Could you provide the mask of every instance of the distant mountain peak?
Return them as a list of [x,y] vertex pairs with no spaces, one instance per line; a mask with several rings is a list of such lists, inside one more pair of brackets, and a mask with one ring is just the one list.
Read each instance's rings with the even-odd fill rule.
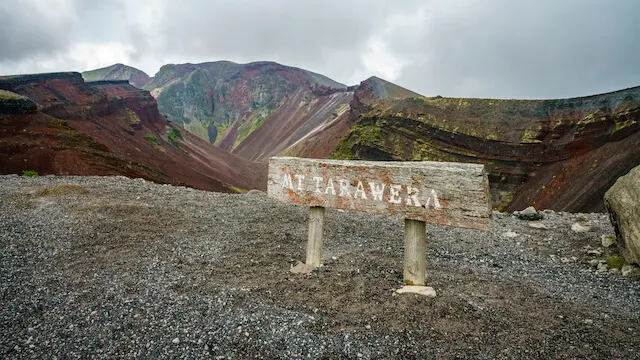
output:
[[82,75],[85,81],[89,82],[96,81],[101,81],[126,80],[130,82],[130,84],[138,88],[142,88],[146,84],[153,79],[143,71],[133,67],[121,63],[117,63],[109,66],[97,69],[83,72]]
[[395,84],[379,77],[375,76],[371,76],[360,84],[361,87],[365,87],[369,89],[375,96],[381,99],[388,99],[386,98],[397,99],[415,97],[421,97],[422,95]]

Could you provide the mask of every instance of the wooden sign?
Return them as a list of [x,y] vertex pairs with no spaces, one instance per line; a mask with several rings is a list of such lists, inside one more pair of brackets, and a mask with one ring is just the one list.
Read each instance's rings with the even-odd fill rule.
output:
[[324,211],[325,207],[379,214],[398,215],[405,217],[404,252],[404,281],[412,290],[401,289],[405,292],[417,292],[435,296],[435,290],[421,286],[417,291],[415,285],[425,285],[426,269],[426,231],[425,222],[476,229],[487,229],[490,223],[491,209],[487,174],[483,165],[440,162],[385,162],[322,160],[287,157],[274,157],[269,160],[268,195],[286,203],[309,206],[309,236],[307,246],[306,266],[315,267],[322,265]]
[[318,206],[378,214],[399,215],[409,219],[467,228],[484,229],[488,228],[491,209],[487,175],[483,165],[477,164],[437,162],[386,162],[322,160],[284,157],[270,158],[268,185],[268,195],[285,202],[299,205]]

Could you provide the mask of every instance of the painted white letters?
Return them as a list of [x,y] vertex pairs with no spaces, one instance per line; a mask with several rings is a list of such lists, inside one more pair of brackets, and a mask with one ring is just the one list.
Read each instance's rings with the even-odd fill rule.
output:
[[433,200],[433,208],[437,210],[441,209],[441,206],[437,195],[435,190],[433,189],[432,189],[426,201],[425,208],[429,208],[429,206],[432,200]]
[[[423,207],[427,209],[432,208],[438,210],[443,209],[435,189],[424,189],[428,194],[427,198],[422,198],[424,202],[424,206],[421,200],[421,191],[417,188],[408,185],[392,184],[385,184],[381,182],[369,181],[369,185],[368,194],[363,182],[357,179],[355,181],[355,190],[352,194],[352,183],[348,179],[340,178],[336,179],[338,187],[337,189],[333,178],[329,176],[328,180],[320,176],[311,177],[313,181],[309,181],[304,175],[296,174],[292,176],[290,173],[283,173],[282,184],[283,188],[300,192],[307,191],[322,195],[335,195],[346,198],[352,198],[358,200],[364,200],[385,201],[391,204],[402,204],[404,198],[404,203],[408,206]],[[384,192],[388,189],[387,193]]]
[[302,175],[296,174],[294,176],[297,181],[298,185],[298,190],[300,191],[304,191],[305,189],[303,188],[302,181],[303,181],[305,177]]
[[340,196],[346,197],[350,197],[349,183],[348,180],[344,179],[340,179],[338,180],[339,182]]
[[367,198],[364,188],[363,184],[358,180],[357,182],[355,194],[354,192],[354,198],[356,198],[360,195],[363,200],[366,200]]
[[389,196],[388,201],[391,203],[397,204],[401,203],[401,199],[399,193],[402,187],[401,185],[395,184],[391,184],[389,187]]
[[370,190],[373,200],[383,201],[383,197],[384,191],[386,185],[382,183],[382,186],[379,186],[373,182],[369,182]]
[[283,176],[283,187],[286,188],[293,190],[294,190],[293,185],[292,179],[290,174],[288,173],[284,173]]
[[408,198],[407,196],[406,201],[407,205],[413,205],[417,207],[421,207],[422,206],[419,200],[418,199],[419,194],[420,194],[419,190],[410,186],[407,186],[407,192]]
[[330,177],[327,183],[327,186],[325,190],[325,194],[328,194],[330,190],[332,195],[336,195],[335,189],[333,181],[332,177],[331,179]]
[[313,179],[315,182],[315,190],[313,190],[317,193],[322,193],[321,189],[320,188],[320,184],[323,179],[322,177],[313,177]]

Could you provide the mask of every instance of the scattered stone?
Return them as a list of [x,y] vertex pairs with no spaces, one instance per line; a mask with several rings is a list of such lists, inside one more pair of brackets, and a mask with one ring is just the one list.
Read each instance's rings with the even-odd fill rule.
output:
[[315,268],[314,266],[310,265],[308,265],[299,261],[298,261],[297,265],[291,268],[289,272],[296,274],[310,274]]
[[604,197],[605,205],[616,233],[620,241],[617,243],[627,263],[640,263],[640,166],[637,166],[626,175],[619,178],[611,188],[606,193]]
[[599,263],[597,266],[597,270],[603,272],[607,272],[608,270],[609,269],[607,264],[605,263]]
[[590,223],[582,224],[578,222],[575,222],[571,227],[572,230],[577,233],[583,233],[591,231],[591,228]]
[[586,319],[585,318],[584,323],[589,325],[593,324],[593,320],[591,319]]
[[601,256],[603,254],[602,251],[598,250],[588,250],[587,253],[587,255],[592,256]]
[[429,297],[436,297],[436,291],[432,287],[424,286],[407,285],[395,291],[399,294],[408,293],[412,293],[421,295]]
[[606,248],[610,247],[615,244],[616,244],[616,236],[614,235],[602,235],[601,238],[601,242],[602,246]]
[[515,232],[511,230],[508,230],[508,231],[502,234],[502,236],[509,238],[514,238],[518,236],[519,235]]
[[179,338],[177,337],[173,339],[172,342],[174,344],[179,344],[180,342]]
[[628,264],[630,265],[624,265],[621,270],[622,275],[626,277],[640,277],[640,267],[633,265]]
[[596,259],[593,259],[589,261],[589,264],[593,267],[597,267],[599,263],[600,265],[600,260]]
[[607,264],[609,268],[621,268],[624,264],[624,258],[621,256],[615,256],[613,257],[609,257],[607,260]]
[[531,222],[530,224],[529,222],[529,227],[536,229],[542,229],[546,230],[550,229],[544,224],[539,222]]
[[614,274],[620,274],[620,272],[621,272],[619,268],[611,268],[610,270],[609,268],[609,273]]
[[544,216],[536,210],[533,206],[530,206],[516,214],[517,217],[522,220],[531,221],[541,220]]

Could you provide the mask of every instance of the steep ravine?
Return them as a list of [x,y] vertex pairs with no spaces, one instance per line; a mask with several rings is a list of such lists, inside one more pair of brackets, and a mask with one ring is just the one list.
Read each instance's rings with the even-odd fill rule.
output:
[[508,100],[433,98],[417,97],[394,100],[380,99],[372,102],[349,129],[331,154],[332,158],[379,160],[420,160],[478,162],[485,164],[489,172],[494,206],[499,209],[515,210],[531,205],[541,208],[571,211],[589,211],[602,210],[602,196],[618,177],[640,163],[640,87],[611,93],[581,98],[556,100]]

